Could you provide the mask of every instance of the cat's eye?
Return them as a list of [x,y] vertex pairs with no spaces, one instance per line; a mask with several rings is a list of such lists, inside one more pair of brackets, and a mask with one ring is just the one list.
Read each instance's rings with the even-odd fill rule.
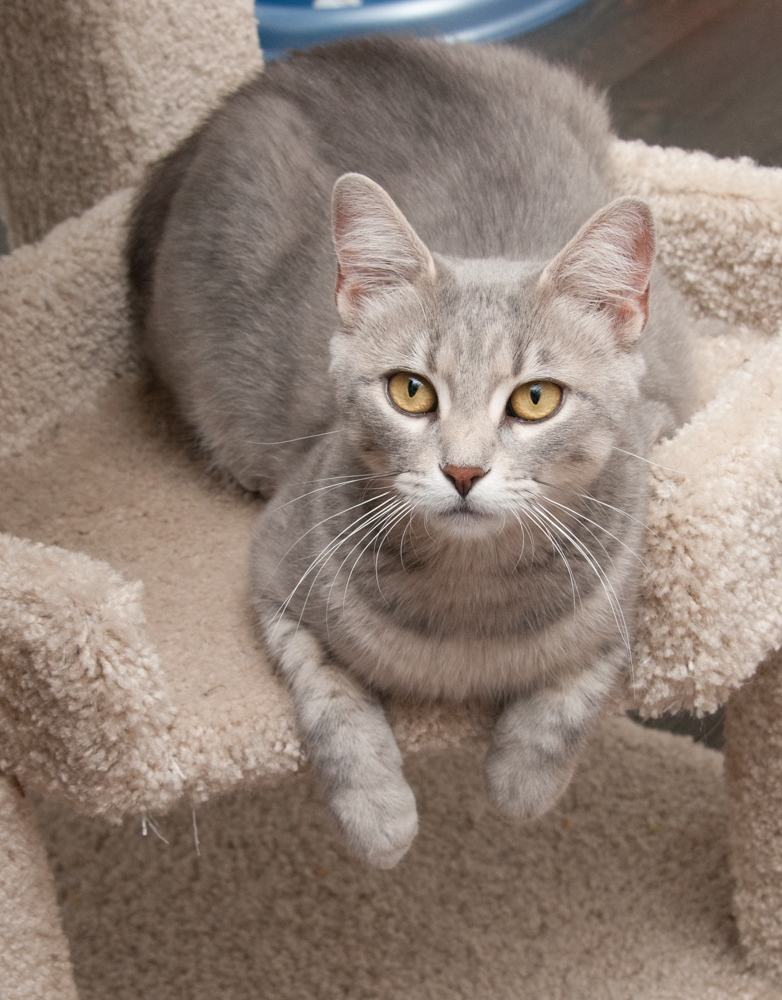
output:
[[388,379],[388,394],[394,404],[406,413],[421,414],[432,412],[437,406],[437,394],[429,381],[421,376],[406,372],[399,372]]
[[508,404],[508,413],[521,419],[533,421],[542,419],[552,414],[560,405],[563,395],[563,389],[557,384],[551,381],[542,380],[525,383],[517,387],[511,395]]

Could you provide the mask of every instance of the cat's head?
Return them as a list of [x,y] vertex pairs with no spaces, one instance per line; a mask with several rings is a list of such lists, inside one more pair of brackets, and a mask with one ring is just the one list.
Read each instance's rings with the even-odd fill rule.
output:
[[331,371],[342,420],[370,472],[388,476],[394,490],[442,530],[478,534],[517,513],[537,490],[587,492],[613,454],[633,414],[645,365],[636,345],[647,321],[650,275],[656,246],[649,206],[637,198],[619,198],[594,215],[552,261],[458,260],[431,253],[385,191],[363,175],[346,174],[336,182],[333,200],[333,233],[338,262],[336,301],[344,328],[333,337]]

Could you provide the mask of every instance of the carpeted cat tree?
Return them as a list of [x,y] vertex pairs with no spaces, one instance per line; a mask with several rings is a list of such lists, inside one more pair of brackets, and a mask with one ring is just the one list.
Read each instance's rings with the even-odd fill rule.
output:
[[[207,477],[164,398],[147,382],[135,354],[121,251],[129,205],[145,165],[173,147],[224,95],[261,67],[251,0],[210,0],[196,6],[170,0],[7,0],[0,18],[0,192],[15,251],[0,261],[0,531],[0,953],[0,994],[16,1000],[76,998],[69,947],[81,996],[201,997],[184,972],[166,979],[157,956],[153,990],[132,980],[147,946],[172,917],[155,878],[161,925],[130,918],[123,934],[137,965],[84,931],[90,912],[76,918],[72,879],[79,857],[82,898],[94,899],[107,929],[108,883],[121,871],[112,920],[124,921],[122,902],[146,891],[142,867],[122,866],[113,851],[134,852],[136,842],[89,817],[126,822],[121,831],[156,829],[161,815],[199,809],[207,831],[220,809],[238,832],[261,800],[277,839],[275,899],[291,898],[274,922],[277,957],[298,904],[329,910],[314,887],[277,863],[302,828],[337,859],[347,906],[366,907],[367,886],[384,887],[364,923],[380,920],[390,898],[413,898],[411,874],[362,874],[346,859],[304,791],[306,780],[282,782],[304,768],[287,699],[253,638],[246,602],[245,563],[249,530],[258,502]],[[456,936],[488,885],[507,876],[511,846],[549,858],[524,875],[525,892],[563,899],[577,862],[583,872],[625,823],[627,832],[652,801],[672,804],[670,840],[655,818],[644,823],[625,896],[638,902],[630,916],[595,876],[575,909],[606,927],[604,943],[584,944],[584,955],[598,953],[630,922],[650,951],[643,964],[624,949],[591,993],[555,947],[551,917],[523,926],[514,940],[538,941],[540,972],[525,971],[523,994],[489,979],[459,993],[447,977],[457,958],[438,965],[422,952],[419,988],[380,973],[361,981],[354,946],[330,972],[333,991],[281,972],[273,992],[221,988],[233,973],[224,971],[204,996],[451,996],[782,997],[772,979],[782,976],[782,672],[782,379],[782,172],[698,154],[617,141],[612,151],[617,193],[639,193],[651,202],[659,225],[660,253],[698,325],[702,403],[691,423],[654,450],[644,593],[634,672],[623,702],[647,715],[728,705],[724,811],[720,755],[618,718],[607,719],[560,811],[521,834],[486,820],[443,818],[432,867],[457,850],[466,885],[492,843],[503,843],[456,923],[457,876],[418,907]],[[429,752],[410,764],[436,804],[449,784],[480,811],[481,793],[465,784],[470,745],[485,738],[490,722],[478,710],[388,705],[402,750]],[[661,959],[668,918],[648,902],[667,877],[660,873],[638,897],[647,854],[677,878],[701,878],[719,920],[692,945],[685,929]],[[734,912],[741,948],[730,935],[724,858],[707,871],[698,864],[711,850],[692,839],[706,815],[717,842],[728,814]],[[181,921],[197,951],[209,939],[208,918],[195,901]],[[327,928],[312,938],[312,968],[342,952]],[[239,848],[215,833],[212,861],[228,864]],[[582,820],[591,833],[579,849],[562,838]],[[222,896],[242,900],[242,877],[220,882]],[[179,902],[197,890],[177,882]],[[364,949],[380,949],[381,929]],[[339,979],[348,966],[360,978]],[[61,930],[58,899],[70,939]]]

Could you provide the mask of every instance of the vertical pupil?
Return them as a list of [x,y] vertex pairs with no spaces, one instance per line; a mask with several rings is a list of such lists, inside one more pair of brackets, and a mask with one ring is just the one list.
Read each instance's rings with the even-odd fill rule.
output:
[[408,394],[410,398],[414,397],[421,385],[420,381],[414,378],[410,378],[408,382]]
[[540,385],[536,384],[530,387],[530,398],[533,404],[537,406],[540,401],[542,393],[542,389]]

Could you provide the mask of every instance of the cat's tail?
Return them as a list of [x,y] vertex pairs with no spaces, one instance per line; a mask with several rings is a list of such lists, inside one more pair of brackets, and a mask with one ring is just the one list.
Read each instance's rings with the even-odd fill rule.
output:
[[196,132],[185,140],[170,154],[150,167],[136,198],[129,221],[129,231],[125,249],[131,292],[131,304],[135,321],[142,327],[148,314],[151,300],[156,257],[172,201],[197,153],[201,132]]

